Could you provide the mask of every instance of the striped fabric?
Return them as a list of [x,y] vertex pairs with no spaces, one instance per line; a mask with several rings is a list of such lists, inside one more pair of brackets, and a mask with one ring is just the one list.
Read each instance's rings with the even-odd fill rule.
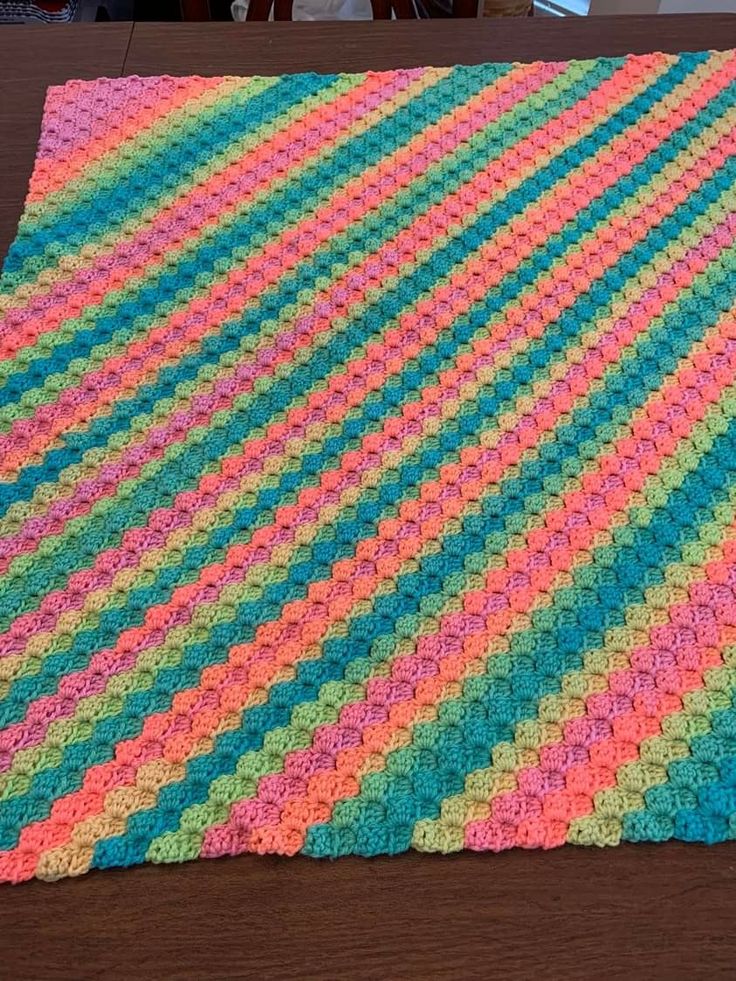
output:
[[50,90],[25,213],[3,269],[0,328],[0,879],[56,878],[97,868],[254,852],[326,856],[682,839],[713,842],[736,836],[736,207],[736,53],[703,54],[273,78],[135,78],[72,83]]
[[54,23],[65,23],[74,20],[78,5],[78,0],[0,0],[0,23],[31,23],[35,22]]

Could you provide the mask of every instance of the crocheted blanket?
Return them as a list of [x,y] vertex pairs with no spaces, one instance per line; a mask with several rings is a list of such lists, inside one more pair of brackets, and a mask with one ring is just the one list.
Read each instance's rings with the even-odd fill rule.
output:
[[255,852],[325,856],[665,840],[719,841],[736,835],[736,250],[736,53],[709,53],[273,78],[134,78],[73,83],[50,89],[25,214],[4,266],[0,337],[0,878],[54,878],[103,867]]

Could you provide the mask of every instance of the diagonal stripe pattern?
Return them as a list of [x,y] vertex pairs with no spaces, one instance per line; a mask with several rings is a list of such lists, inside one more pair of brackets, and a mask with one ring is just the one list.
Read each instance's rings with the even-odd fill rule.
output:
[[58,878],[98,868],[257,852],[319,856],[681,840],[717,842],[736,835],[736,55],[731,51],[327,76],[102,79],[50,88],[26,208],[0,280],[0,882]]

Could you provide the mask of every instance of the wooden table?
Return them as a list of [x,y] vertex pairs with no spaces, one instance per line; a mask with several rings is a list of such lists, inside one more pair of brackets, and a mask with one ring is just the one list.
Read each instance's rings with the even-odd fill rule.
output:
[[[57,979],[327,978],[366,979],[440,978],[569,979],[661,979],[733,977],[736,970],[736,843],[712,848],[678,845],[627,846],[601,851],[568,847],[552,852],[515,852],[499,855],[405,856],[367,860],[345,858],[334,863],[248,856],[235,859],[92,873],[80,879],[0,888],[0,978],[9,981]],[[673,51],[736,46],[736,16],[708,15],[696,17],[625,17],[602,19],[313,24],[121,24],[39,28],[2,28],[0,34],[0,251],[3,255],[13,234],[32,163],[44,88],[69,78],[138,73],[278,73],[302,70],[353,70],[426,64],[581,57],[661,50]]]

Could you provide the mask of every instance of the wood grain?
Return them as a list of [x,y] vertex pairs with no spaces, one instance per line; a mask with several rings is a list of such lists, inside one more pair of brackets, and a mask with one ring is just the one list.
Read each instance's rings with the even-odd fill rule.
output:
[[[736,895],[736,844],[710,848],[672,844],[589,850],[567,847],[554,852],[350,859],[333,862],[253,857],[93,873],[76,880],[0,888],[0,979],[10,981],[110,979],[356,979],[547,979],[568,981],[732,978],[736,961],[736,934],[731,926]],[[658,49],[668,51],[736,45],[736,17],[714,17],[358,24],[135,25],[121,25],[0,31],[0,167],[0,248],[5,246],[20,208],[32,162],[45,85],[73,77],[130,73],[231,73],[376,69],[420,64],[581,57]]]
[[136,24],[125,66],[126,73],[274,74],[302,71],[355,71],[493,61],[582,58],[662,51],[669,52],[736,46],[736,15],[713,14],[695,17],[673,15],[630,17],[562,18],[508,18],[473,20],[425,20],[417,22],[332,22],[209,24]]
[[570,847],[551,852],[516,852],[493,855],[426,856],[415,854],[367,860],[348,858],[333,862],[256,856],[91,873],[77,880],[6,887],[0,891],[0,911],[11,968],[7,981],[82,981],[89,978],[126,981],[216,979],[392,981],[413,978],[461,981],[468,979],[607,981],[733,978],[736,938],[732,925],[736,880],[736,848],[670,845],[635,845],[600,851]]

